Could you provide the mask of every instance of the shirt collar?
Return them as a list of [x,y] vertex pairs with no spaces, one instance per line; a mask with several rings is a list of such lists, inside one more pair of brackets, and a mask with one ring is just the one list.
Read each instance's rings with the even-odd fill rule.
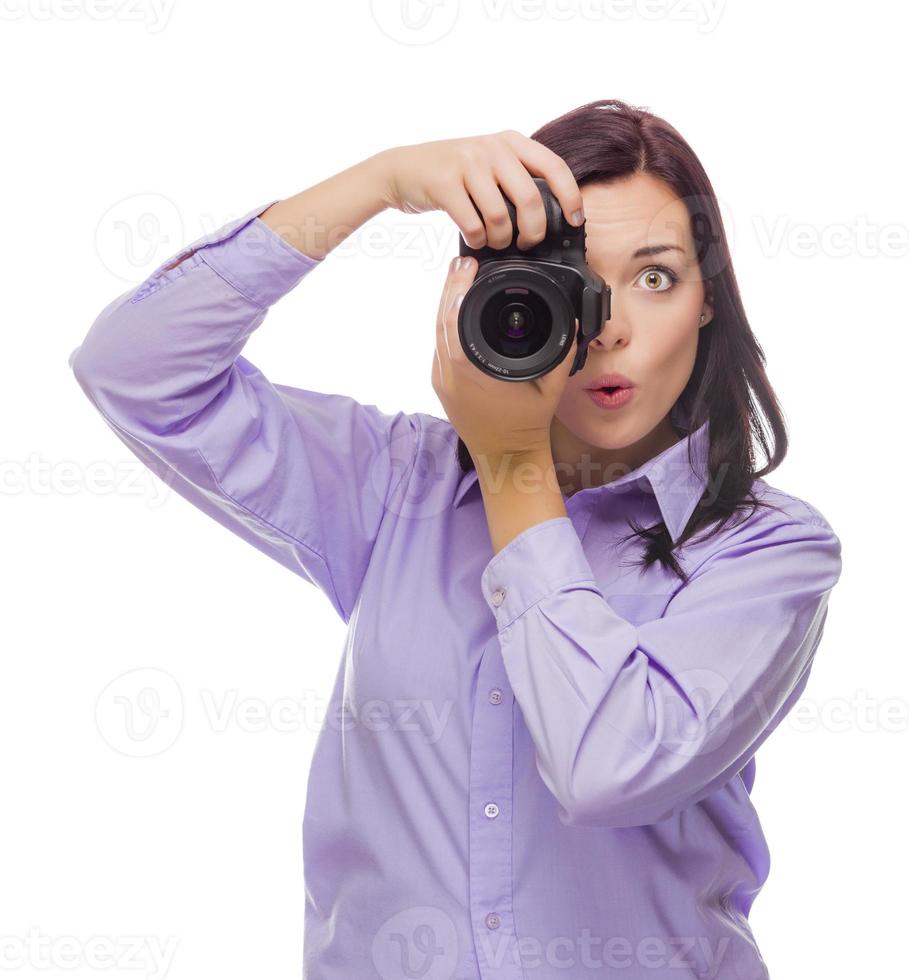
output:
[[[591,495],[599,499],[610,493],[627,492],[631,485],[654,494],[664,522],[674,545],[679,539],[708,483],[709,419],[692,433],[689,428],[687,416],[677,401],[669,415],[674,425],[687,433],[682,439],[631,471],[603,485],[576,491],[573,497]],[[479,481],[475,468],[462,477],[454,498],[453,507],[458,508],[470,489]],[[689,444],[691,448],[691,466],[688,459]]]

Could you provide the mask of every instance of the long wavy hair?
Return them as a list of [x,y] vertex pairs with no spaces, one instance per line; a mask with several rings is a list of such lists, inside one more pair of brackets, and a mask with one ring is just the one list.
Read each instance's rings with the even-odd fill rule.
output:
[[[631,532],[624,540],[637,536],[643,544],[643,568],[658,561],[684,581],[686,577],[674,552],[702,528],[706,539],[724,527],[737,512],[773,505],[757,499],[752,490],[754,480],[773,471],[787,455],[788,439],[782,412],[765,370],[765,355],[748,322],[738,288],[716,196],[707,175],[690,146],[669,123],[646,110],[613,98],[585,104],[543,125],[531,137],[564,158],[580,187],[644,173],[664,181],[687,206],[702,279],[715,313],[711,321],[700,329],[693,373],[678,400],[692,433],[709,418],[710,440],[707,487],[675,546],[663,521],[647,528],[630,519]],[[465,473],[475,467],[466,445],[459,437],[457,447],[458,462]],[[767,462],[756,469],[755,443]]]

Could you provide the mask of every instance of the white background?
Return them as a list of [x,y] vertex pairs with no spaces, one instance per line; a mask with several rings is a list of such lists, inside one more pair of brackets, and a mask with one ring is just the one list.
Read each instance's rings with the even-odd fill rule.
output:
[[[615,97],[650,108],[681,130],[711,175],[726,221],[746,310],[763,348],[792,436],[789,456],[769,482],[814,503],[843,540],[844,571],[805,696],[758,754],[754,796],[774,860],[751,914],[752,927],[775,980],[895,976],[905,965],[905,825],[908,717],[903,442],[909,195],[906,192],[904,43],[908,18],[902,5],[842,2],[415,3],[410,12],[426,24],[411,29],[398,4],[4,0],[0,19],[0,81],[3,83],[2,678],[0,678],[0,950],[10,977],[162,977],[162,969],[147,962],[151,947],[171,956],[170,979],[299,977],[304,909],[300,826],[311,750],[339,661],[345,628],[322,593],[223,530],[143,470],[86,400],[66,363],[98,312],[182,246],[257,206],[287,196],[389,146],[514,128],[528,135],[549,119],[595,98]],[[447,216],[384,213],[341,247],[293,293],[282,299],[243,352],[275,382],[349,394],[387,410],[423,411],[442,416],[430,379],[434,322],[446,262],[457,250],[457,230]],[[131,738],[121,701],[149,680],[159,704],[139,705]],[[144,706],[158,721],[150,740],[142,737]]]

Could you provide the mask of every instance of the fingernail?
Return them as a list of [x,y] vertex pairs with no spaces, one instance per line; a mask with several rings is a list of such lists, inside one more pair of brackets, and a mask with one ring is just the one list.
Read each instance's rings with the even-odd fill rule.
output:
[[454,308],[457,309],[459,308],[464,299],[465,295],[464,293],[460,293],[455,297],[454,304]]
[[458,270],[460,263],[460,256],[455,256],[451,262],[450,267],[450,272],[455,272]]
[[582,224],[584,220],[584,216],[583,211],[579,209],[574,212],[571,217],[572,222],[576,227]]

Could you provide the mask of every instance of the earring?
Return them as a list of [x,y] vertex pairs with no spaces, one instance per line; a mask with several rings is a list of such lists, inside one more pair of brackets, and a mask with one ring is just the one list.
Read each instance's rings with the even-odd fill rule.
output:
[[703,321],[705,317],[705,314],[701,313],[700,316],[700,322],[704,322]]

